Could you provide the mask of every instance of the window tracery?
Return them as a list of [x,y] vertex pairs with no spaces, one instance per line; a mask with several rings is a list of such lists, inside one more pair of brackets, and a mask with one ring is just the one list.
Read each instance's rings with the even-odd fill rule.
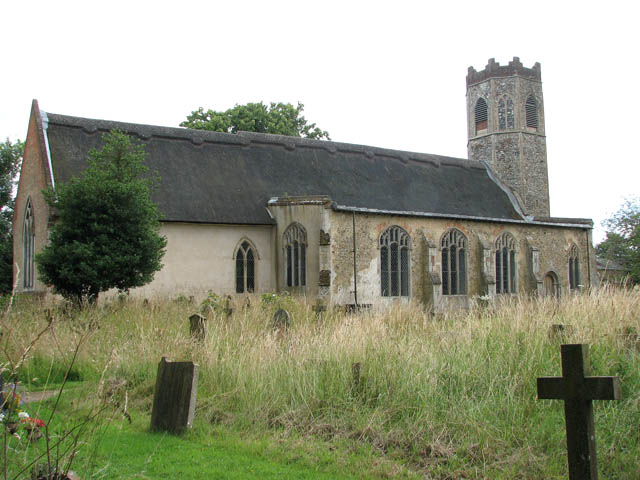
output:
[[467,291],[466,264],[467,250],[467,239],[463,233],[456,229],[450,229],[443,237],[441,241],[442,259],[442,291],[443,295],[464,295]]
[[380,250],[381,276],[381,296],[409,296],[410,243],[410,238],[407,232],[399,226],[392,226],[387,229],[381,234],[379,242]]

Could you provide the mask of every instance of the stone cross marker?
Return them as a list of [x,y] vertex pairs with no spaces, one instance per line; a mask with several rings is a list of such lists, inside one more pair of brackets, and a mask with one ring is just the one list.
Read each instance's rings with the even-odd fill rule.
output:
[[195,408],[199,366],[191,361],[175,362],[163,357],[159,363],[154,395],[151,422],[151,431],[167,431],[174,434],[180,434],[187,428],[192,426]]
[[569,480],[597,480],[597,466],[594,423],[592,404],[592,400],[620,400],[620,381],[618,377],[590,377],[589,372],[588,345],[580,344],[563,344],[561,348],[563,377],[542,377],[537,379],[537,390],[539,399],[559,399],[564,400],[569,471]]

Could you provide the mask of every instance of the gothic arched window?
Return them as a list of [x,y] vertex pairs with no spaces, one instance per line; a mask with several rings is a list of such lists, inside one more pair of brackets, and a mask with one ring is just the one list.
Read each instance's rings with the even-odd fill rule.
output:
[[25,211],[23,230],[23,287],[26,289],[31,289],[34,285],[34,255],[35,235],[33,209],[30,198],[28,199]]
[[486,130],[488,127],[488,106],[486,100],[481,97],[477,101],[475,107],[475,121],[476,133],[482,130]]
[[410,243],[410,238],[407,232],[403,229],[397,226],[392,226],[385,230],[380,237],[379,243],[380,249],[381,277],[381,296],[409,296]]
[[250,243],[246,240],[244,240],[237,249],[235,256],[236,270],[236,293],[252,293],[255,289],[255,264],[256,256]]
[[579,288],[580,284],[580,271],[578,250],[577,245],[573,244],[570,250],[569,259],[569,285],[571,290],[575,290]]
[[527,127],[538,129],[538,108],[536,99],[533,95],[529,95],[526,101],[525,105],[526,123]]
[[441,241],[442,259],[442,291],[443,295],[462,295],[467,293],[466,264],[467,240],[463,233],[456,229],[451,229],[443,236]]
[[501,98],[498,103],[498,126],[499,130],[512,129],[514,128],[514,113],[513,102],[510,97],[505,96]]
[[496,293],[516,293],[516,243],[513,237],[508,233],[503,233],[496,241],[495,259],[496,271]]
[[298,223],[293,223],[287,229],[284,234],[285,264],[286,287],[298,287],[306,285],[306,258],[307,236],[304,227]]

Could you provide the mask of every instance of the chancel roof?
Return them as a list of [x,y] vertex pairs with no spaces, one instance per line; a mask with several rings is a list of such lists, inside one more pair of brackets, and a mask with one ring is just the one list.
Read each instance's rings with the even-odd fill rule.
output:
[[482,163],[437,155],[415,153],[326,141],[265,134],[246,133],[232,134],[89,119],[48,113],[43,116],[55,182],[65,182],[85,169],[89,149],[102,147],[102,134],[117,128],[133,136],[146,146],[148,167],[159,175],[161,182],[154,194],[165,221],[235,224],[273,224],[266,207],[270,198],[318,195],[327,196],[337,205],[365,211],[393,212],[399,214],[426,214],[512,220],[523,220],[510,196],[492,177],[487,167]]

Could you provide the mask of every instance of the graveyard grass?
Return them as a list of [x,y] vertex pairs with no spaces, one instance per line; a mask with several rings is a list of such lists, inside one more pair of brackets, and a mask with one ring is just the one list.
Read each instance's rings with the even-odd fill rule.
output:
[[[307,303],[284,297],[267,304],[255,296],[247,309],[239,302],[230,318],[220,309],[207,309],[206,338],[199,342],[190,338],[188,317],[200,309],[183,298],[172,300],[113,300],[77,313],[54,309],[55,325],[48,338],[36,345],[20,374],[26,389],[42,388],[44,382],[59,383],[79,339],[89,330],[71,374],[77,383],[63,395],[62,408],[77,409],[112,379],[127,380],[127,404],[134,423],[129,425],[116,411],[88,446],[80,451],[75,469],[88,478],[168,478],[180,473],[182,478],[253,478],[297,478],[562,479],[568,475],[562,401],[536,400],[536,377],[561,375],[560,343],[589,343],[591,374],[621,377],[622,401],[594,401],[599,473],[603,479],[640,479],[640,345],[640,290],[601,290],[564,297],[560,301],[506,298],[493,308],[478,304],[468,311],[433,316],[414,305],[399,305],[388,311],[348,315],[335,311],[325,312],[320,321]],[[181,438],[147,431],[158,363],[163,355],[176,360],[192,360],[200,365],[195,427]],[[20,298],[8,320],[20,330],[6,347],[18,351],[28,343],[29,333],[47,324],[42,306]],[[278,306],[292,313],[288,332],[274,332],[270,319]],[[563,339],[548,333],[553,324],[570,325]],[[81,390],[84,400],[74,397]]]

